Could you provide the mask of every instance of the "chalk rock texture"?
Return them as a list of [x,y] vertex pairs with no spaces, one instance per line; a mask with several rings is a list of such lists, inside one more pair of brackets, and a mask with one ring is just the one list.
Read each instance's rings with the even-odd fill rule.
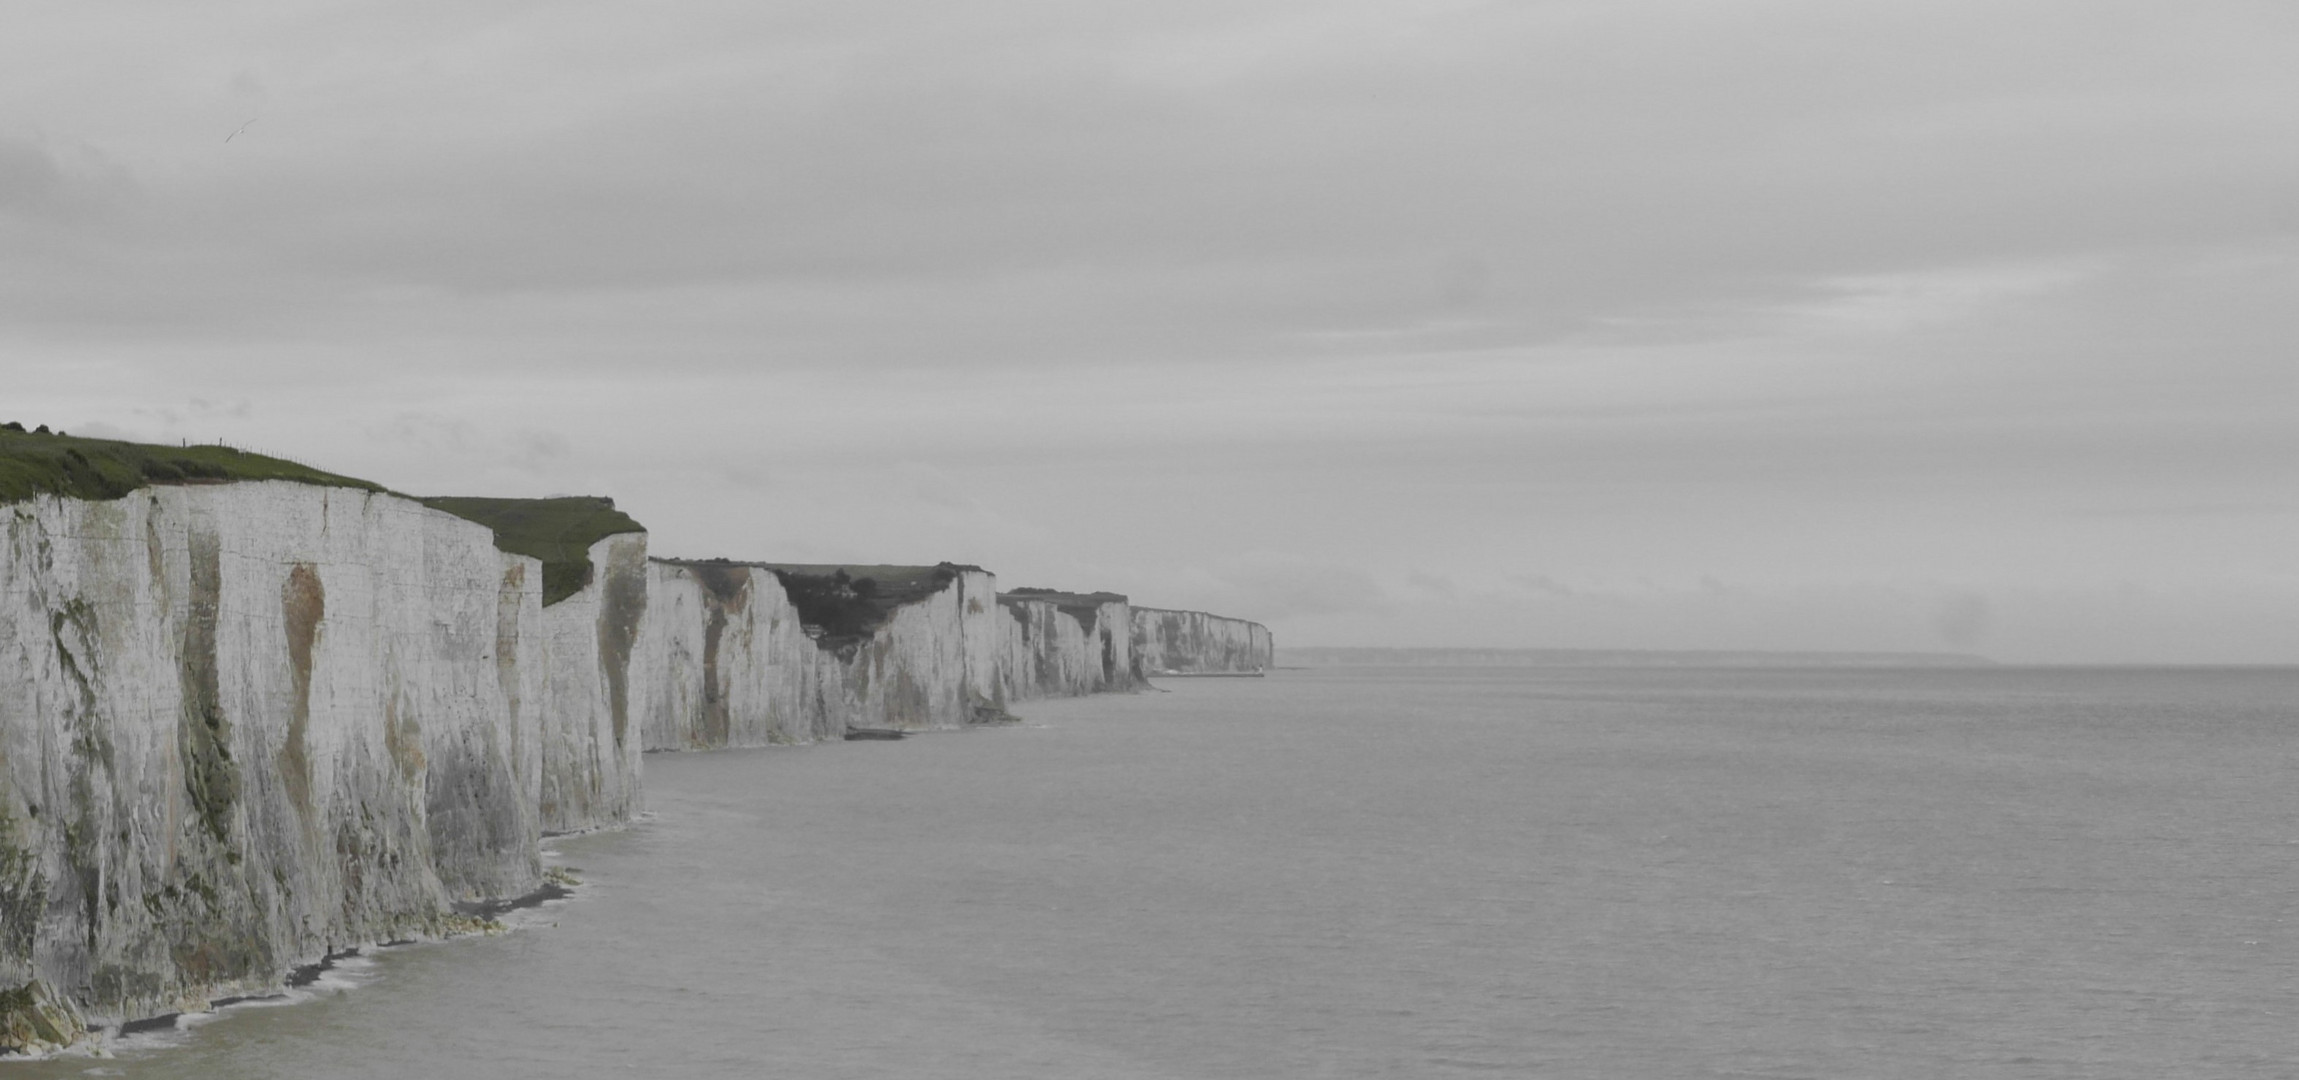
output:
[[807,635],[776,574],[760,567],[737,564],[655,561],[649,565],[649,600],[638,643],[643,665],[644,745],[647,750],[688,750],[804,743],[841,739],[850,713],[842,667],[836,658]]
[[638,647],[651,590],[645,533],[622,533],[601,538],[590,547],[591,578],[578,592],[541,609],[542,644],[540,816],[542,830],[552,833],[581,831],[624,823],[644,807],[640,783],[643,742],[643,708],[646,686],[659,659],[642,652]]
[[722,562],[657,561],[651,566],[649,607],[639,638],[646,683],[644,736],[647,750],[686,750],[839,740],[851,726],[915,730],[949,729],[1003,715],[1006,637],[993,576],[980,570],[952,567],[937,589],[895,608],[882,623],[857,640],[828,645],[809,632],[775,572],[764,566]]
[[1165,672],[1189,674],[1253,672],[1266,669],[1274,663],[1274,642],[1268,628],[1258,623],[1199,612],[1138,607],[1132,608],[1133,654],[1137,672],[1147,677]]
[[1133,656],[1133,619],[1127,598],[1113,594],[1055,594],[1002,593],[998,600],[1010,619],[1003,654],[1004,686],[1008,700],[1081,695],[1135,689],[1139,683]]
[[1112,594],[1002,595],[988,571],[949,565],[932,591],[892,609],[883,622],[861,638],[829,644],[810,633],[774,570],[756,564],[659,560],[652,564],[635,669],[643,667],[644,739],[648,750],[688,750],[837,740],[851,728],[938,730],[1010,718],[1005,708],[1014,701],[1135,689],[1138,683],[1131,643],[1134,622],[1126,598]]
[[510,897],[537,887],[541,747],[531,718],[542,691],[521,660],[545,649],[537,562],[499,553],[488,529],[391,495],[280,482],[150,488],[102,503],[44,496],[0,509],[0,770],[0,999],[62,1004],[95,1020],[119,1020],[202,1006],[214,996],[271,992],[289,969],[335,948],[438,931],[456,901]]
[[969,632],[969,623],[999,618],[994,575],[970,568],[954,574],[948,583],[922,600],[899,606],[889,621],[841,659],[856,725],[907,730],[955,729],[977,720],[978,710],[995,707],[994,666],[968,658],[969,642],[988,639],[985,633]]

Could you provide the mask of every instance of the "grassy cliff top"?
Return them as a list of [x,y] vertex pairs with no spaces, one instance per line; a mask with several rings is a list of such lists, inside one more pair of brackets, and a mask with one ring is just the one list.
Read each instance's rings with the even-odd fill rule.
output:
[[998,594],[1000,604],[1012,605],[1026,601],[1051,603],[1059,610],[1073,617],[1089,632],[1095,630],[1101,607],[1105,604],[1130,602],[1125,595],[1110,592],[1078,593],[1044,588],[1019,587]]
[[[330,473],[297,463],[218,445],[169,446],[67,436],[41,427],[27,433],[19,423],[0,424],[0,504],[22,501],[44,494],[95,501],[116,499],[152,484],[211,484],[244,481],[281,480],[386,493],[390,490],[372,482]],[[490,527],[500,550],[535,557],[543,562],[543,599],[548,605],[579,591],[592,577],[588,547],[608,535],[644,531],[641,525],[615,509],[611,499],[581,496],[541,499],[442,497],[419,499],[423,504]]]
[[936,591],[960,572],[981,571],[981,567],[947,562],[926,566],[875,564],[803,564],[753,562],[746,564],[787,574],[826,577],[833,577],[842,572],[850,579],[872,578],[883,591],[916,590],[920,597]]
[[607,536],[644,531],[643,526],[618,510],[610,498],[585,496],[531,499],[474,497],[431,497],[420,499],[426,505],[487,526],[494,531],[498,549],[537,558],[543,563],[543,603],[549,606],[581,590],[592,578],[589,547]]
[[1009,599],[1046,601],[1062,605],[1087,605],[1096,606],[1107,603],[1131,603],[1127,595],[1105,591],[1080,593],[1054,589],[1030,587],[1019,587],[999,593],[1001,600]]
[[118,499],[139,488],[155,484],[186,484],[281,480],[373,491],[385,491],[379,484],[317,470],[298,463],[221,446],[202,445],[173,447],[45,433],[45,428],[25,433],[18,424],[0,425],[0,504],[22,501],[44,494],[95,501]]

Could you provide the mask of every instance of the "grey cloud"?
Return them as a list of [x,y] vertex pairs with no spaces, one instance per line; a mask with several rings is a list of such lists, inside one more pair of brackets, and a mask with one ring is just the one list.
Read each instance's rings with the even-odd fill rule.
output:
[[[438,102],[410,101],[392,64],[340,82],[302,124],[329,151],[214,177],[177,193],[174,215],[199,244],[237,250],[255,273],[476,290],[650,288],[741,279],[771,293],[782,282],[962,281],[1045,266],[1095,274],[1258,266],[1253,287],[1186,317],[1220,321],[1225,307],[1267,331],[1361,326],[1473,303],[1508,316],[1520,341],[1542,341],[1610,316],[1780,295],[1815,275],[2119,243],[2247,234],[2282,203],[2295,164],[2264,139],[2245,161],[2179,180],[2219,191],[2167,200],[2158,160],[2131,152],[2134,118],[2200,114],[2231,94],[2285,89],[2248,70],[2177,65],[2154,76],[2175,90],[2136,115],[2083,91],[2130,93],[2121,58],[2147,42],[2096,31],[2081,49],[1984,4],[1909,15],[1796,5],[1760,12],[1633,4],[1390,16],[1417,44],[1401,58],[1390,41],[1328,32],[1346,18],[1277,7],[1306,47],[1232,14],[1184,8],[1160,38],[1120,17],[1054,18],[1035,5],[998,6],[894,35],[875,9],[821,17],[790,41],[772,13],[563,28],[540,39],[629,37],[628,55],[576,82],[515,47],[446,64]],[[1246,78],[1160,80],[1143,49],[1224,57]],[[529,111],[541,90],[566,88],[572,110],[548,125],[484,109],[490,95]],[[1998,133],[1980,122],[2009,100],[2027,119]],[[706,72],[683,83],[665,65],[674,55]],[[2248,28],[2201,21],[2200,32],[2231,38]]]
[[50,201],[62,186],[62,172],[49,155],[29,142],[0,136],[0,212],[18,212]]
[[1524,590],[1553,597],[1563,598],[1579,595],[1577,590],[1547,575],[1531,574],[1515,574],[1509,576],[1509,580]]
[[[974,545],[971,559],[1089,547],[1108,565],[1197,564],[1190,594],[1244,614],[1377,625],[1403,609],[1431,609],[1430,636],[1464,610],[1540,609],[1565,632],[1665,638],[1670,610],[1716,613],[1674,639],[1731,634],[1783,580],[1964,581],[2003,598],[1991,641],[2034,642],[2005,581],[2212,573],[2228,591],[2283,578],[2290,544],[2265,520],[2237,529],[2215,508],[2287,504],[2298,447],[2299,143],[2288,138],[2299,8],[2283,5],[1713,3],[1561,0],[1542,4],[1229,2],[759,5],[712,1],[660,9],[608,4],[347,4],[316,11],[150,9],[148,33],[124,38],[82,4],[15,21],[0,55],[0,354],[26,411],[288,446],[353,473],[470,490],[607,484],[708,546],[754,543]],[[776,505],[721,527],[720,470],[775,485]],[[1919,589],[1877,614],[1917,641],[1938,630]],[[1179,539],[1138,526],[1144,503],[1224,527]],[[1541,573],[1473,582],[1459,565],[1512,566],[1537,538]],[[1735,595],[1603,583],[1695,580],[1706,570]],[[1417,565],[1452,576],[1456,602],[1404,578]],[[250,410],[189,412],[188,394]]]
[[410,446],[452,455],[466,454],[482,440],[482,433],[472,422],[461,418],[428,412],[404,411],[395,415],[386,423],[368,426],[367,434],[370,441],[400,447]]
[[515,448],[514,457],[521,467],[534,471],[544,471],[555,463],[568,457],[572,449],[572,442],[562,433],[547,430],[525,429],[516,433],[512,438]]
[[[1212,581],[1201,588],[1204,602],[1231,610],[1262,612],[1253,617],[1263,622],[1348,613],[1379,613],[1393,609],[1394,601],[1373,577],[1355,566],[1275,554],[1258,554],[1235,557],[1211,568]],[[1148,606],[1163,606],[1144,598]]]
[[69,431],[79,437],[125,441],[151,441],[141,433],[105,422],[92,420],[73,425]]
[[1970,649],[1978,646],[1988,638],[1994,622],[1993,606],[1985,595],[1968,592],[1957,592],[1941,597],[1935,602],[1931,615],[1931,626],[1941,642],[1960,649]]
[[1457,588],[1450,577],[1417,571],[1407,574],[1407,583],[1417,591],[1433,596],[1451,598],[1457,595]]

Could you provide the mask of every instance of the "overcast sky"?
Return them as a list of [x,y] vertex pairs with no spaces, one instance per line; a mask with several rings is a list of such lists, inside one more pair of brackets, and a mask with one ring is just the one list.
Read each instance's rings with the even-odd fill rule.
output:
[[1100,588],[1269,622],[1283,644],[1970,650],[2013,661],[2299,662],[2299,5],[2285,0],[1697,0],[982,2],[10,2],[0,58],[0,416],[117,438],[231,440],[422,494],[608,494],[651,528],[657,554],[793,560],[979,562],[1011,585]]

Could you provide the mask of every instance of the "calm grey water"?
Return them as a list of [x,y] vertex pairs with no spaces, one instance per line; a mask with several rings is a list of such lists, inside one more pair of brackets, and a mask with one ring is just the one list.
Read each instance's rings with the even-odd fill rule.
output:
[[648,758],[652,820],[627,831],[557,842],[590,883],[582,899],[542,910],[537,927],[501,938],[390,951],[295,1006],[239,1009],[111,1060],[62,1060],[0,1069],[0,1076],[349,1077],[783,1076],[800,1078],[1791,1077],[2289,1077],[2299,1052],[2299,671],[1544,671],[1290,670],[1264,680],[1172,681],[1170,693],[1031,705],[1028,726],[877,743]]

